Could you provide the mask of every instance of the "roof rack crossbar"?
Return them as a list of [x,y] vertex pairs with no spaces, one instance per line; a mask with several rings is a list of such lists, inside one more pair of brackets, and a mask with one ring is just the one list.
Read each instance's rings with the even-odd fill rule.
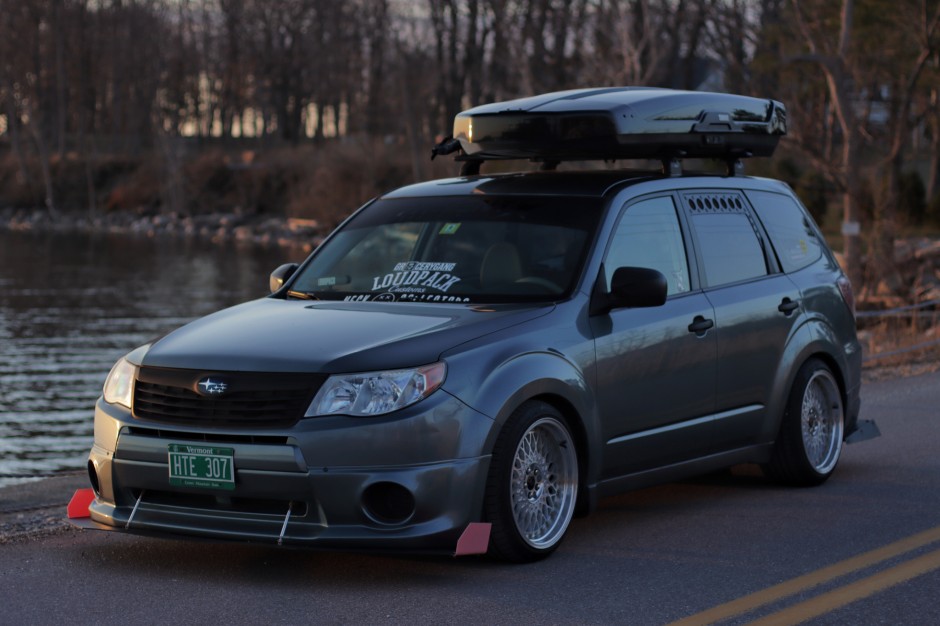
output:
[[678,158],[672,157],[670,158],[664,158],[662,161],[662,171],[663,175],[672,178],[682,177],[682,166],[681,162]]
[[726,160],[727,177],[744,176],[744,165],[741,158],[733,157]]
[[483,159],[469,159],[461,161],[460,176],[474,176],[480,173],[481,166],[484,161]]

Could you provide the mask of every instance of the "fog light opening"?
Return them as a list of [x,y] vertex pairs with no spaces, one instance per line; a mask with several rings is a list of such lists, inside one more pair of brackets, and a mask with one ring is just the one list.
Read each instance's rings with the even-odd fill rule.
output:
[[389,482],[378,482],[367,487],[362,496],[362,507],[365,514],[372,520],[378,523],[389,525],[402,524],[410,520],[415,511],[415,500],[412,492],[400,484]]
[[96,496],[100,496],[100,484],[96,468],[93,461],[89,460],[87,464],[88,473],[90,482]]

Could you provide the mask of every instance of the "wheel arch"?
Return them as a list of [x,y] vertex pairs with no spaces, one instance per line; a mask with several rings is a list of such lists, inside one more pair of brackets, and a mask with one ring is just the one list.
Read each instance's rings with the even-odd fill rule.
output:
[[[787,406],[770,458],[762,467],[767,476],[786,485],[800,487],[816,486],[828,480],[838,464],[845,438],[845,413],[843,397],[844,391],[831,359],[824,353],[815,353],[801,363],[794,382],[788,395]],[[824,399],[838,396],[840,405],[837,413],[835,405]],[[809,406],[807,410],[807,398],[811,398]]]
[[576,448],[579,474],[578,496],[575,511],[575,516],[582,516],[587,514],[593,509],[595,504],[594,499],[590,497],[591,489],[588,485],[593,485],[594,479],[589,480],[590,474],[590,461],[593,456],[588,440],[588,434],[583,420],[575,406],[562,396],[552,393],[547,393],[531,398],[530,400],[545,402],[557,410],[565,419]]
[[579,487],[577,514],[581,515],[593,508],[591,494],[598,479],[600,468],[601,434],[591,376],[574,360],[556,349],[523,352],[501,361],[496,357],[489,363],[484,360],[471,359],[483,383],[475,386],[457,384],[449,390],[470,406],[495,420],[484,444],[483,454],[491,454],[498,438],[511,415],[526,402],[535,400],[545,402],[557,410],[565,419],[573,437],[578,455]]
[[810,355],[803,361],[804,363],[811,358],[815,358],[822,361],[830,370],[838,383],[844,406],[847,404],[847,394],[846,377],[842,367],[838,361],[828,352],[820,351]]
[[[774,441],[778,435],[786,406],[786,400],[800,370],[807,361],[814,358],[820,360],[829,368],[837,382],[848,422],[849,399],[848,394],[847,373],[848,363],[844,355],[840,356],[841,351],[835,335],[828,326],[817,320],[811,320],[802,326],[792,335],[783,359],[770,396],[773,399],[767,409],[772,418],[767,421],[767,429],[763,434],[762,440],[768,442]],[[845,437],[849,434],[847,427]]]

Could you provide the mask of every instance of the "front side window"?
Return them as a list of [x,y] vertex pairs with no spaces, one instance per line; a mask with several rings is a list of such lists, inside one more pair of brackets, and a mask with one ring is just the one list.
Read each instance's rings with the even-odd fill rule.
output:
[[620,267],[644,267],[658,270],[666,277],[669,295],[686,292],[690,289],[688,265],[680,227],[673,202],[670,197],[660,197],[641,201],[627,207],[614,233],[605,263],[608,286],[615,270]]
[[290,286],[294,295],[323,299],[355,301],[448,302],[462,303],[555,300],[566,297],[574,288],[601,212],[600,200],[578,198],[444,197],[387,199],[377,201],[356,216],[318,250],[315,257]]

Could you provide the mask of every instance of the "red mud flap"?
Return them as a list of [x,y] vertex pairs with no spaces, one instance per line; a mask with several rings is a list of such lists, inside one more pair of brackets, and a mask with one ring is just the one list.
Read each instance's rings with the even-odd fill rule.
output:
[[95,497],[94,490],[90,488],[76,490],[67,507],[67,517],[70,519],[86,518],[90,517],[89,507]]
[[90,516],[89,506],[95,498],[94,490],[90,488],[85,489],[80,489],[75,492],[67,507],[67,518],[70,525],[77,528],[88,530],[103,530],[108,531],[117,530],[115,528],[101,524],[92,520]]
[[470,523],[459,538],[454,556],[461,556],[479,554],[484,554],[487,552],[491,528],[491,523]]

